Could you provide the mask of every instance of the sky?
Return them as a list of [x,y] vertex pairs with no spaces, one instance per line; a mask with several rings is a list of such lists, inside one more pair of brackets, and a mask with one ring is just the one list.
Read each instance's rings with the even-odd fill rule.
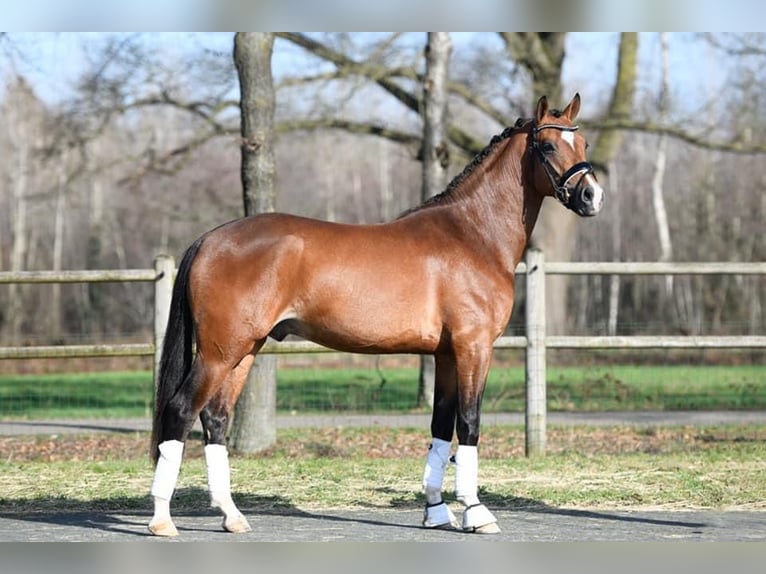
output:
[[164,0],[111,0],[0,0],[0,12],[5,30],[40,30],[51,31],[74,30],[137,30],[148,31],[230,29],[236,28],[296,30],[422,30],[429,29],[456,30],[523,29],[556,31],[571,30],[629,30],[640,31],[659,30],[690,31],[712,30],[745,31],[766,20],[766,5],[754,0],[408,0],[387,0],[383,2],[367,2],[356,0]]
[[[9,38],[13,47],[13,59],[17,70],[30,80],[39,96],[51,104],[72,95],[76,80],[88,62],[89,54],[107,37],[106,33],[11,33]],[[569,34],[563,77],[565,89],[582,92],[584,105],[582,113],[586,118],[605,105],[614,79],[619,32],[580,32]],[[710,99],[710,95],[723,86],[727,76],[726,66],[718,62],[714,53],[693,33],[671,33],[670,38],[670,75],[675,98],[688,102],[688,108],[693,109]],[[228,54],[232,47],[232,34],[224,32],[178,33],[148,33],[141,36],[148,45],[172,58],[184,59],[201,46]],[[660,83],[660,46],[658,33],[641,33],[640,40],[639,90],[655,92]],[[305,51],[287,42],[277,40],[272,63],[275,77],[299,74],[307,60]],[[462,32],[451,34],[455,51],[463,49],[470,43],[499,42],[492,32]],[[0,74],[8,76],[10,70],[7,64],[0,66]]]

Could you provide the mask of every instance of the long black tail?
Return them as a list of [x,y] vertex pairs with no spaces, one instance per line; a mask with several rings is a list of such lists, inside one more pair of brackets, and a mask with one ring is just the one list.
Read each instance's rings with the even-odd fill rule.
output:
[[174,285],[168,322],[163,345],[159,371],[159,381],[156,389],[151,444],[151,455],[155,465],[159,457],[158,445],[163,435],[163,415],[168,404],[183,385],[191,370],[193,358],[193,343],[194,328],[187,294],[189,273],[193,261],[204,239],[204,234],[188,248],[180,263]]

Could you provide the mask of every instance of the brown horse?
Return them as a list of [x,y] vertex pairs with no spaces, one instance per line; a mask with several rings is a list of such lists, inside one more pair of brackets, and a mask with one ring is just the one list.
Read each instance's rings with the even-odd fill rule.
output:
[[148,527],[156,535],[177,535],[168,509],[181,463],[184,443],[197,416],[203,425],[211,504],[223,512],[225,530],[239,533],[251,529],[231,498],[226,434],[230,415],[255,357],[269,336],[281,341],[290,333],[338,350],[362,353],[403,353],[434,354],[436,365],[435,393],[431,427],[432,443],[427,454],[423,482],[427,503],[423,524],[427,527],[458,526],[454,516],[442,499],[442,484],[455,430],[457,434],[455,485],[457,498],[464,506],[462,529],[483,532],[498,532],[495,516],[478,500],[478,444],[480,407],[494,343],[509,322],[514,298],[514,271],[522,256],[545,196],[553,196],[582,217],[597,214],[605,196],[585,158],[586,143],[573,123],[581,105],[578,93],[563,111],[550,110],[545,96],[538,101],[535,119],[510,127],[492,141],[441,194],[387,223],[372,225],[344,225],[282,214],[264,214],[232,221],[204,234],[188,248],[179,266],[162,357],[153,424],[152,450],[156,465],[153,485],[154,515]]

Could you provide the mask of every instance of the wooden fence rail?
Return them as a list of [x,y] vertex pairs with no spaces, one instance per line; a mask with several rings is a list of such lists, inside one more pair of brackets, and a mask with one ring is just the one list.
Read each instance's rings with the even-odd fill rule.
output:
[[[691,349],[714,348],[766,348],[766,336],[545,336],[545,277],[552,274],[582,275],[587,274],[620,275],[766,275],[766,262],[714,262],[692,263],[647,262],[545,262],[542,251],[529,249],[524,263],[517,268],[517,273],[526,274],[526,336],[501,336],[495,343],[496,349],[525,348],[526,378],[525,444],[527,456],[544,455],[546,442],[546,349],[684,348]],[[28,283],[154,282],[154,335],[152,343],[6,347],[0,347],[0,359],[25,359],[130,356],[153,356],[156,375],[170,307],[175,266],[173,257],[157,256],[152,269],[126,270],[40,271],[0,272],[0,284]],[[335,351],[308,341],[291,341],[279,343],[269,341],[262,349],[261,353],[286,354],[313,353],[330,353]]]

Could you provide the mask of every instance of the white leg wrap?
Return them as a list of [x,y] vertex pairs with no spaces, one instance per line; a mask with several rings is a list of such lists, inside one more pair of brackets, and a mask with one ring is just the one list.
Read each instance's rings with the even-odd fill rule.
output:
[[433,528],[449,526],[456,528],[458,523],[454,515],[447,505],[442,501],[442,487],[446,468],[450,458],[451,442],[436,438],[432,438],[432,442],[429,448],[422,482],[427,501],[422,525],[427,528]]
[[[497,522],[496,518],[484,504],[478,504],[466,508],[463,514],[462,525],[462,529],[473,531]],[[498,530],[489,530],[488,533],[496,532]]]
[[428,452],[423,478],[423,487],[426,493],[429,504],[441,501],[441,493],[445,471],[447,465],[449,461],[451,442],[445,441],[434,437]]
[[159,445],[160,456],[158,460],[151,489],[151,494],[159,499],[170,500],[175,489],[183,455],[184,443],[176,440],[170,440],[164,442]]
[[223,523],[224,529],[231,532],[246,532],[251,530],[249,523],[236,506],[231,496],[230,469],[227,447],[223,445],[209,444],[204,449],[208,479],[208,485],[212,507],[220,509],[224,516]]
[[423,526],[427,528],[433,528],[449,526],[456,528],[459,526],[456,518],[448,506],[443,501],[433,506],[427,505],[425,509],[423,521]]
[[[484,531],[488,533],[493,533],[499,531],[496,527],[497,518],[478,500],[478,454],[477,447],[473,446],[459,445],[455,456],[456,464],[455,489],[458,500],[466,506],[462,521],[462,529],[473,531]],[[492,528],[487,528],[489,525],[496,525]]]
[[207,471],[209,492],[213,501],[217,499],[230,497],[231,492],[230,481],[230,468],[227,448],[225,445],[209,444],[204,449]]
[[456,465],[455,484],[455,490],[458,500],[467,506],[471,506],[478,503],[478,454],[476,446],[458,445],[457,452],[455,458]]

